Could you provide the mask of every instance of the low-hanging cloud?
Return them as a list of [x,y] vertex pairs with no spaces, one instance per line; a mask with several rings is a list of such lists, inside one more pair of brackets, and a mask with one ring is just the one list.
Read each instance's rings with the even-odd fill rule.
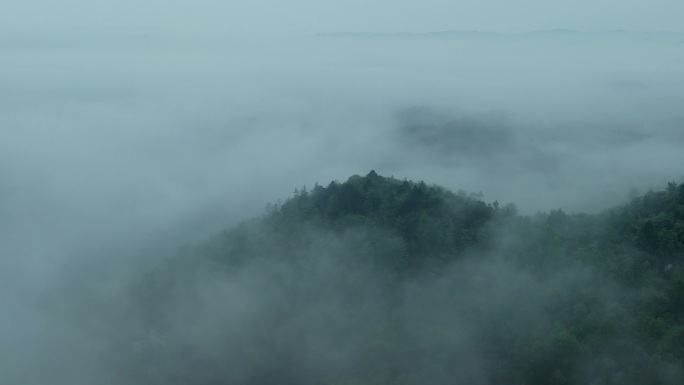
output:
[[[434,182],[454,190],[483,193],[486,199],[516,203],[524,213],[557,208],[597,211],[626,199],[630,188],[644,190],[681,177],[683,54],[678,36],[584,35],[562,36],[495,35],[484,39],[459,36],[372,38],[335,36],[269,37],[195,35],[182,38],[160,35],[13,38],[0,40],[0,242],[3,309],[8,309],[2,336],[7,363],[3,381],[43,384],[60,366],[67,383],[90,383],[102,373],[93,355],[109,337],[96,325],[112,321],[105,310],[98,319],[83,319],[87,304],[119,301],[130,280],[184,243],[196,241],[261,212],[265,204],[289,196],[295,187],[338,179],[375,169],[382,174]],[[253,291],[250,280],[231,283],[206,282],[219,287],[202,291],[208,311],[222,321],[243,325],[254,310],[246,299],[228,297],[247,319],[214,312],[225,292]],[[314,346],[309,353],[313,357],[328,349]],[[335,354],[345,355],[349,348],[340,347]],[[78,369],[91,362],[92,372]]]

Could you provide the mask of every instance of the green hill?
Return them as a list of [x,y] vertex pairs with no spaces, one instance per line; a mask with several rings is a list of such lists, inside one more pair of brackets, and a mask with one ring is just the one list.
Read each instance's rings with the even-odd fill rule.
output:
[[298,189],[291,198],[269,207],[261,217],[247,221],[212,238],[206,243],[185,248],[138,284],[134,293],[137,309],[144,315],[142,324],[166,335],[163,346],[131,355],[131,383],[266,384],[678,384],[684,382],[684,184],[669,183],[665,191],[653,191],[597,215],[567,214],[561,210],[521,216],[513,204],[484,203],[480,197],[425,184],[379,176],[373,170],[365,176],[354,175],[345,182]]

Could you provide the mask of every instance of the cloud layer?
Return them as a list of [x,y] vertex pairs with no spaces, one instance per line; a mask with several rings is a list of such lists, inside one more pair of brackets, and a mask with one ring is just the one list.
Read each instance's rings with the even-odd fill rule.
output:
[[38,367],[52,366],[57,347],[69,344],[80,358],[97,348],[83,338],[82,322],[64,308],[85,301],[78,285],[89,280],[101,283],[93,296],[115,299],[126,282],[120,280],[151,264],[183,243],[195,241],[261,212],[266,204],[291,195],[293,188],[316,182],[323,184],[374,169],[379,173],[440,184],[450,189],[484,193],[484,200],[516,203],[522,212],[555,209],[597,211],[625,200],[632,189],[642,191],[670,180],[681,180],[684,83],[682,36],[674,34],[588,34],[553,31],[542,34],[467,36],[399,36],[391,35],[246,37],[97,34],[90,36],[6,36],[0,39],[0,269],[5,293],[0,302],[12,314],[1,337],[18,363],[6,378],[20,378],[33,364],[26,360],[47,345],[35,359]]

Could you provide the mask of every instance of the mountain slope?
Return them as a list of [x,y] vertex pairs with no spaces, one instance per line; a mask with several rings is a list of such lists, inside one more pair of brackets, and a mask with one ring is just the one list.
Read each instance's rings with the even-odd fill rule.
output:
[[567,214],[560,210],[528,216],[517,214],[514,205],[487,204],[475,196],[452,192],[440,187],[380,176],[372,171],[364,177],[354,175],[345,182],[298,189],[293,197],[269,207],[264,215],[219,234],[204,244],[185,248],[137,285],[134,295],[144,325],[165,339],[130,356],[131,383],[356,384],[491,384],[679,384],[684,378],[684,185],[670,183],[666,191],[652,192],[598,215]]

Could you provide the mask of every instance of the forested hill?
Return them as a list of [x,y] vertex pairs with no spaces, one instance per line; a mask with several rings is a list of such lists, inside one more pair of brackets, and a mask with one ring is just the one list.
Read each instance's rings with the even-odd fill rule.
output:
[[165,336],[162,342],[132,356],[131,383],[276,384],[677,384],[684,383],[684,184],[670,183],[664,191],[653,191],[597,215],[567,214],[561,210],[521,216],[513,204],[484,203],[480,197],[425,184],[379,176],[373,170],[365,176],[354,175],[345,182],[297,189],[293,197],[269,207],[263,215],[215,236],[204,244],[185,248],[135,287],[134,297],[143,317],[142,324]]
[[[383,177],[372,171],[364,177],[356,175],[351,177],[344,183],[332,182],[325,188],[316,184],[310,192],[304,187],[295,191],[295,195],[281,204],[267,206],[266,214],[262,221],[270,230],[290,239],[295,238],[305,229],[328,230],[338,233],[355,230],[365,232],[372,247],[391,237],[395,247],[385,261],[387,265],[380,267],[404,270],[417,268],[430,260],[447,260],[457,256],[469,247],[483,244],[483,228],[498,213],[498,209],[462,192],[455,194],[441,187]],[[511,204],[506,212],[513,215],[515,208]],[[239,229],[227,236],[239,237]]]
[[[591,264],[601,264],[605,262],[592,260],[592,250],[598,253],[619,254],[617,258],[638,257],[638,262],[655,269],[672,268],[684,249],[684,184],[669,183],[665,191],[650,191],[645,195],[633,198],[628,204],[610,209],[599,215],[567,214],[561,209],[534,215],[519,215],[513,202],[500,207],[499,202],[485,203],[478,194],[454,193],[440,186],[380,176],[372,171],[365,176],[354,175],[342,183],[333,181],[326,188],[317,184],[309,191],[305,186],[295,190],[294,196],[278,204],[269,204],[263,217],[245,223],[221,234],[203,247],[217,246],[215,259],[228,261],[245,258],[246,253],[235,246],[262,243],[250,238],[255,227],[270,231],[282,248],[306,234],[306,230],[328,230],[340,233],[355,229],[392,236],[401,245],[385,266],[410,269],[425,265],[426,261],[452,261],[462,257],[467,250],[500,250],[505,239],[515,238],[516,242],[506,245],[506,253],[529,262],[527,266],[541,266],[580,259]],[[627,267],[611,266],[613,270]]]

